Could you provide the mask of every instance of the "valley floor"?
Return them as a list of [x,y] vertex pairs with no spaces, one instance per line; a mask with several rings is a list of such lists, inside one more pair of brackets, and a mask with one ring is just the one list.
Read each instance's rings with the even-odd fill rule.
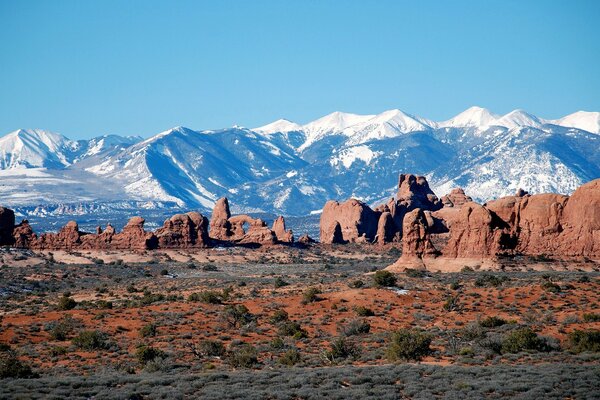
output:
[[457,272],[445,273],[408,270],[397,274],[381,271],[400,255],[394,248],[349,246],[257,249],[221,248],[193,252],[167,251],[136,253],[41,253],[0,249],[0,398],[181,398],[185,397],[302,399],[315,398],[600,398],[600,264],[590,260],[573,263],[544,259],[516,259],[497,262],[495,270],[484,270],[484,265],[466,266]]

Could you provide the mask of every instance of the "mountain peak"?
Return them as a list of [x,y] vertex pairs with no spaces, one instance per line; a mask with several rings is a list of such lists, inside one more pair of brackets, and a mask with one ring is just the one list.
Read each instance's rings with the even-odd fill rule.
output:
[[495,121],[493,125],[502,126],[510,129],[523,126],[527,126],[531,127],[538,128],[546,122],[543,120],[521,109],[515,109]]
[[302,126],[296,123],[286,119],[278,119],[278,120],[263,126],[252,129],[254,131],[267,134],[280,132],[281,133],[285,133],[293,131],[298,131],[302,130]]
[[600,132],[600,112],[577,111],[573,113],[556,120],[548,121],[551,123],[565,127],[581,129],[589,132],[599,134]]
[[472,106],[454,117],[448,120],[439,123],[439,127],[483,127],[492,125],[499,116],[490,112],[488,109],[477,106]]

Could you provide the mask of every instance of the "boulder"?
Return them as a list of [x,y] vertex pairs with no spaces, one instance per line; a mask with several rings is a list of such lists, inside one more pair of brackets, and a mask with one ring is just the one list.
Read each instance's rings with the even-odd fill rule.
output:
[[317,242],[308,235],[309,234],[305,234],[299,237],[298,242],[299,243],[306,245],[314,243],[316,243]]

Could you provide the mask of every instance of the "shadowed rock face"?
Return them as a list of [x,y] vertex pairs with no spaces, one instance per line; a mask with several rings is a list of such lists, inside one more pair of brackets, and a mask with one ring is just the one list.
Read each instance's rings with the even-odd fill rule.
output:
[[12,235],[13,229],[15,222],[15,216],[13,210],[4,207],[0,207],[0,245],[11,245],[13,241]]
[[159,228],[156,232],[159,248],[179,248],[206,247],[209,241],[208,234],[208,222],[207,218],[196,212],[191,212],[186,214],[177,214],[165,221],[162,228]]
[[280,216],[274,221],[272,229],[276,236],[278,241],[284,243],[293,243],[294,239],[292,230],[286,230],[285,220],[283,216]]

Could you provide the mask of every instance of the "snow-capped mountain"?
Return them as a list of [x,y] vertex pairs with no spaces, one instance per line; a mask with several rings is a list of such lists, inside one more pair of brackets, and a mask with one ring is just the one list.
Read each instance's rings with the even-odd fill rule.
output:
[[[393,194],[398,172],[425,174],[439,196],[459,185],[470,195],[480,202],[512,193],[519,187],[534,193],[547,192],[569,193],[584,182],[600,177],[600,144],[599,113],[578,112],[556,120],[546,120],[519,109],[502,116],[480,107],[472,107],[446,121],[436,122],[397,110],[391,110],[375,115],[363,115],[335,112],[304,125],[283,119],[251,130],[237,127],[210,131],[197,131],[181,127],[173,128],[146,139],[108,135],[85,141],[73,141],[61,135],[38,130],[19,130],[0,138],[0,195],[5,205],[34,207],[39,204],[92,202],[102,203],[104,209],[130,204],[148,204],[150,209],[167,205],[208,211],[220,196],[229,196],[236,211],[282,213],[286,215],[305,215],[319,211],[326,200],[355,197],[371,203]],[[53,213],[74,209],[72,205],[51,206]],[[91,210],[98,209],[90,205],[76,209]]]
[[600,112],[593,112],[579,111],[561,118],[561,119],[549,121],[550,123],[566,127],[570,127],[579,129],[598,134],[600,134]]

